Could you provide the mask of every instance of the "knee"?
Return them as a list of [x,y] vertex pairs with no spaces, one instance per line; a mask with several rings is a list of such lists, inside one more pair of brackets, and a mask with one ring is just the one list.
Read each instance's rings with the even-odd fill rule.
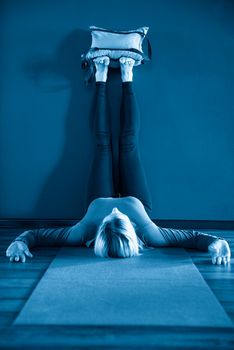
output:
[[96,136],[96,141],[97,147],[101,150],[106,151],[104,150],[109,150],[111,147],[111,139],[110,135],[109,135],[105,133],[97,133]]
[[130,132],[128,133],[121,133],[119,141],[120,149],[127,150],[131,150],[135,148],[137,144],[137,137],[136,133]]

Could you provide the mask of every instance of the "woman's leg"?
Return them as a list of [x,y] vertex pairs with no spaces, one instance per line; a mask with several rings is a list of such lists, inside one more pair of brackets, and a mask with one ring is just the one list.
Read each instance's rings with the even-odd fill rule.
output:
[[[128,59],[120,60],[122,80],[122,89],[123,89],[121,110],[120,123],[119,157],[120,177],[120,193],[124,196],[133,196],[138,198],[144,206],[148,214],[150,214],[152,207],[152,202],[145,174],[140,157],[139,148],[138,137],[140,126],[140,114],[133,88],[132,83],[132,70],[134,62]],[[126,69],[131,72],[129,74],[125,74]],[[131,67],[124,68],[127,64]]]
[[106,87],[107,69],[108,71],[109,57],[105,58],[100,58],[95,60],[96,70],[96,77],[94,115],[94,126],[95,148],[93,160],[91,166],[88,183],[86,198],[86,205],[88,206],[93,199],[100,197],[108,197],[113,196],[114,192],[113,184],[112,163],[111,136],[109,112],[107,104]]

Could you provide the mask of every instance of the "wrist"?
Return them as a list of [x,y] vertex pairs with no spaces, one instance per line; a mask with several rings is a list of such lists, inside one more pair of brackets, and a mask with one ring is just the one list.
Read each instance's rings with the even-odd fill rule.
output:
[[28,245],[26,239],[22,238],[17,238],[15,239],[14,239],[12,243],[17,242],[21,242],[27,245]]

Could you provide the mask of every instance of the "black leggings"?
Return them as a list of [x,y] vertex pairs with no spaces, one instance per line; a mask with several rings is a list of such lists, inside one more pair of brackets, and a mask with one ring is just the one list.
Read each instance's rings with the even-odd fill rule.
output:
[[133,196],[139,199],[144,206],[149,215],[152,208],[152,203],[150,194],[148,188],[144,170],[140,158],[138,143],[138,138],[140,123],[140,114],[133,89],[132,82],[122,82],[122,98],[120,118],[119,153],[119,169],[118,173],[119,179],[119,187],[117,190],[113,182],[113,163],[110,122],[105,82],[96,82],[94,113],[94,131],[96,142],[95,151],[88,182],[87,197],[86,195],[87,207],[94,198],[105,197],[118,197]]

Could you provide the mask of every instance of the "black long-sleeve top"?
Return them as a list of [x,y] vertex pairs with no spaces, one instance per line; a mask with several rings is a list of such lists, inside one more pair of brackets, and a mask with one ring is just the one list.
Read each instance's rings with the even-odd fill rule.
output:
[[79,246],[89,246],[94,242],[96,233],[99,226],[102,222],[105,216],[109,215],[113,208],[116,207],[123,213],[129,217],[134,226],[137,235],[146,246],[157,247],[169,246],[198,249],[207,251],[209,245],[219,237],[194,230],[184,230],[159,227],[152,221],[146,212],[141,201],[133,196],[118,198],[98,198],[91,202],[84,218],[76,224],[72,226],[53,228],[42,228],[25,231],[14,240],[17,241],[24,241],[29,247],[42,246],[68,246],[72,245]]

